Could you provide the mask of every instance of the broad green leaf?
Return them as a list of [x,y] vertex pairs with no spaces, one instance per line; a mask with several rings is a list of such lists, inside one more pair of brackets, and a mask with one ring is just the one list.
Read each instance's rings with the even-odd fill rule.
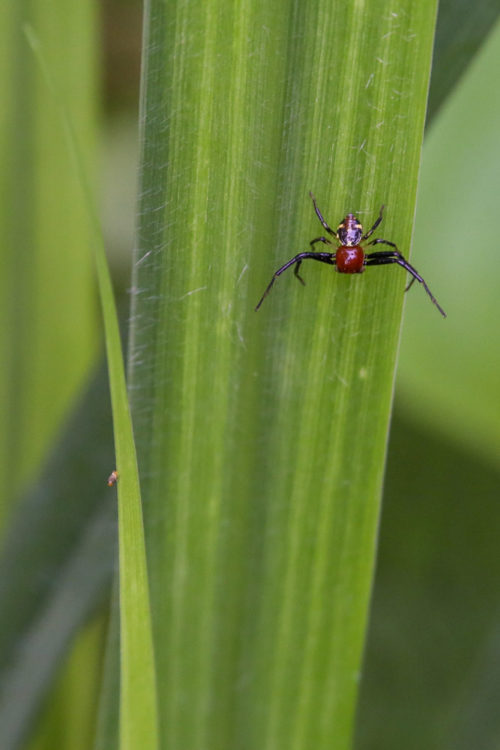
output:
[[[366,2],[262,3],[163,3],[153,0],[146,5],[139,233],[136,255],[130,362],[134,422],[144,495],[160,697],[162,744],[169,748],[349,748],[372,575],[381,488],[405,275],[399,267],[371,269],[363,276],[339,276],[326,266],[309,262],[301,269],[308,286],[302,289],[290,271],[281,277],[257,315],[253,309],[274,270],[322,233],[307,194],[312,189],[333,228],[349,210],[355,212],[368,229],[384,202],[387,210],[380,234],[409,254],[436,8],[434,3]],[[437,327],[446,325],[420,287],[410,297],[423,296]]]

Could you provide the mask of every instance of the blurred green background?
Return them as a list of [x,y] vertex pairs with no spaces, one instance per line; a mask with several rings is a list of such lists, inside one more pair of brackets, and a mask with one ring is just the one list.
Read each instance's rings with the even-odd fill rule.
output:
[[500,746],[500,719],[496,708],[500,694],[499,610],[500,452],[500,340],[498,335],[500,262],[495,228],[500,190],[500,91],[496,81],[500,57],[500,30],[497,26],[428,129],[424,145],[412,260],[422,273],[432,278],[432,288],[449,314],[444,326],[437,325],[423,299],[407,295],[381,521],[379,557],[358,720],[358,748],[491,748]]
[[[379,557],[357,723],[356,748],[367,748],[500,748],[500,723],[497,706],[500,693],[499,604],[500,370],[499,315],[500,258],[496,226],[500,188],[500,91],[497,80],[500,63],[500,28],[497,24],[429,126],[424,148],[412,259],[449,315],[442,322],[420,289],[407,294],[380,531]],[[51,714],[50,705],[61,707],[70,686],[84,694],[77,717],[67,718],[72,738],[80,721],[79,739],[71,747],[92,746],[107,614],[107,593],[114,565],[110,557],[98,557],[112,546],[114,537],[113,500],[99,485],[113,461],[104,373],[95,374],[90,395],[51,453],[48,448],[100,356],[95,345],[97,298],[90,317],[88,299],[96,298],[84,216],[76,209],[75,188],[57,154],[42,153],[14,89],[24,80],[9,80],[8,66],[0,60],[1,82],[5,95],[4,129],[21,129],[29,146],[21,156],[2,152],[4,172],[0,213],[4,246],[16,245],[17,255],[5,258],[1,292],[4,307],[3,348],[16,351],[14,371],[21,372],[18,400],[3,399],[2,471],[4,500],[1,515],[7,529],[0,595],[5,607],[0,627],[5,685],[10,683],[9,696],[0,692],[0,719],[7,720],[16,702],[15,684],[22,693],[31,663],[27,646],[24,667],[12,676],[7,658],[23,613],[15,609],[24,573],[43,560],[36,586],[31,578],[23,583],[34,588],[35,624],[44,625],[43,647],[61,664],[77,623],[86,623],[42,713],[33,747],[44,747],[44,736],[65,746],[65,723]],[[95,70],[84,80],[72,106],[87,98],[86,106],[96,107],[99,96],[104,105],[99,133],[82,123],[81,139],[90,154],[98,143],[96,164],[107,244],[126,327],[137,177],[137,124],[141,12],[140,3],[107,1],[87,27],[102,30]],[[58,363],[58,376],[45,374],[52,350],[39,351],[35,329],[40,325],[53,326],[54,339],[72,325],[74,345]],[[79,572],[83,593],[81,611],[64,622],[64,572],[69,563],[75,569],[95,549],[95,566]],[[54,553],[31,542],[42,502],[47,529],[60,523],[61,501],[65,506],[67,542]],[[37,244],[43,249],[34,262],[25,258],[33,239],[18,210],[29,192],[36,196],[34,211],[45,219]],[[38,297],[33,285],[32,307],[15,306],[16,283],[29,292],[36,266],[46,269],[45,296]],[[56,240],[67,258],[62,270],[44,262],[44,254],[54,241],[51,231],[53,213],[66,217]],[[35,165],[40,158],[51,160],[60,190],[58,195],[35,183]],[[20,518],[12,515],[11,498],[26,489],[50,452],[43,477],[23,496],[27,512]],[[72,300],[72,320],[51,320],[45,305],[60,295],[59,310]],[[83,509],[78,501],[78,483],[93,476],[96,485],[85,493],[96,501]],[[35,697],[23,717],[24,729],[11,728],[20,743],[39,707]],[[31,559],[15,559],[15,571],[5,561],[22,540]],[[39,696],[54,673],[53,663],[40,671]],[[4,394],[12,392],[11,373],[4,368],[1,385]],[[13,23],[11,4],[0,11],[0,23]],[[58,19],[59,25],[84,23],[72,13]],[[81,40],[83,55],[96,43],[91,33]],[[53,476],[65,476],[57,496],[52,496]],[[17,433],[31,433],[32,445],[17,442]],[[73,284],[74,275],[87,278],[87,285]],[[22,35],[13,35],[12,44],[25,45]],[[91,444],[94,450],[82,457],[81,446]],[[57,127],[51,115],[41,128]],[[74,287],[86,298],[75,301]]]

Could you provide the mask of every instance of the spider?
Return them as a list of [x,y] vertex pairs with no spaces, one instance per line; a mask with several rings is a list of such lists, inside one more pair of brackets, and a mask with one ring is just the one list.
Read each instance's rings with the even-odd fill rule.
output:
[[[303,260],[308,258],[335,266],[338,272],[351,274],[364,272],[364,266],[379,266],[393,264],[398,264],[411,274],[412,278],[405,291],[409,289],[416,280],[421,283],[431,300],[444,318],[446,314],[430,290],[425,281],[416,270],[404,257],[393,242],[383,239],[373,239],[367,245],[385,244],[393,249],[366,253],[362,245],[374,232],[382,221],[384,205],[382,205],[378,217],[369,231],[363,234],[363,226],[353,214],[348,214],[338,226],[337,231],[332,230],[323,217],[317,205],[315,197],[310,193],[316,214],[327,233],[334,237],[339,246],[335,252],[303,252],[298,254],[276,271],[255,309],[257,311],[270,291],[277,277],[290,267],[295,264],[294,274],[301,283],[306,284],[299,274],[299,270]],[[335,244],[325,236],[321,236],[314,239],[310,242],[311,249],[319,242],[329,245]]]

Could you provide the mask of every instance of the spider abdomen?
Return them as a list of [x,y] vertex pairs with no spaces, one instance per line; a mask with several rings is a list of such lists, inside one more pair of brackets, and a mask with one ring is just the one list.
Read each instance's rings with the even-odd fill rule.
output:
[[341,273],[361,273],[364,269],[364,253],[363,248],[359,245],[350,246],[346,245],[341,245],[336,252],[335,263],[337,271]]

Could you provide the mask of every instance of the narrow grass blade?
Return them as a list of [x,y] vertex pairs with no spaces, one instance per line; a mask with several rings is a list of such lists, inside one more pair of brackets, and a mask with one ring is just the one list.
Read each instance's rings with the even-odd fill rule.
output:
[[93,241],[104,324],[114,428],[116,459],[118,474],[119,522],[121,676],[120,721],[120,745],[125,750],[154,750],[158,744],[155,670],[151,626],[148,583],[140,490],[132,425],[129,408],[119,328],[114,298],[99,221],[72,125],[63,101],[56,91],[36,37],[29,27],[26,33],[54,95],[64,124],[70,151],[74,159],[93,229]]

